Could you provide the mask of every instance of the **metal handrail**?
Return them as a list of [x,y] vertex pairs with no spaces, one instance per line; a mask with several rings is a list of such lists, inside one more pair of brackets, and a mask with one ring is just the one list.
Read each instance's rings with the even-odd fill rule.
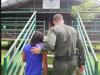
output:
[[80,16],[79,11],[78,13],[78,17],[80,21],[81,25],[83,29],[88,42],[91,49],[92,54],[93,52],[93,56],[95,60],[96,62],[97,60],[97,59],[94,51],[91,43],[89,39],[88,35],[86,31],[83,23]]
[[[85,68],[86,70],[85,71],[87,75],[98,75],[98,61],[96,55],[94,51],[91,43],[88,36],[85,28],[82,20],[80,16],[80,12],[78,12],[78,16],[77,19],[78,25],[79,27],[78,28],[79,30],[77,31],[79,31],[84,44],[84,46],[86,49],[86,55],[87,53],[86,58],[86,63]],[[91,53],[93,57],[94,61],[94,67],[90,56],[89,50],[92,52]],[[87,49],[89,48],[86,46],[89,46],[90,49]],[[87,65],[87,66],[86,67],[86,65]]]
[[[32,34],[35,27],[33,26],[36,25],[36,11],[32,15],[28,22],[26,23],[25,27],[23,29],[11,47],[10,48],[4,58],[4,75],[7,75],[7,71],[11,64],[13,59],[14,59],[15,55],[18,51],[19,48],[21,47],[23,41],[24,42],[24,45],[23,46],[25,45],[25,43],[27,43],[28,40],[30,39],[27,39],[27,41],[24,42],[24,39],[26,39],[26,37],[29,38],[30,34]],[[12,58],[11,58],[9,63],[7,63],[7,59],[11,52],[14,51],[14,48],[18,43],[19,41],[19,39],[23,37],[23,33],[26,31],[27,28],[29,28],[29,30],[25,33],[23,40],[21,40],[20,44],[18,46],[17,50],[15,51],[15,53],[13,54]],[[17,68],[14,74],[16,74],[17,71],[19,67],[19,66]],[[23,47],[21,48],[22,49]],[[19,64],[20,65],[20,63]],[[31,22],[32,21],[32,22]],[[28,35],[28,36],[27,36]],[[20,47],[19,47],[20,46]],[[21,50],[22,51],[22,50]],[[20,52],[21,53],[21,52]],[[20,54],[21,55],[21,54]]]
[[[90,67],[94,67],[93,66],[91,63],[90,59],[89,59],[90,57],[90,56],[87,46],[86,42],[87,42],[85,39],[81,26],[79,20],[77,19],[78,24],[77,27],[79,32],[82,39],[83,44],[85,49],[84,48],[85,52],[85,56],[87,53],[87,57],[88,57],[90,64],[86,62],[88,67],[88,70],[91,71],[90,68]],[[90,73],[86,75],[91,75],[91,72],[87,72]],[[93,70],[92,68],[92,72],[93,74]],[[87,60],[87,59],[86,58],[86,60]],[[90,65],[92,66],[89,66]]]
[[33,14],[23,29],[20,34],[17,38],[13,45],[12,45],[10,49],[7,53],[5,57],[9,56],[8,55],[11,51],[17,42],[18,40],[22,35],[22,34],[28,26],[33,17],[36,13],[35,11]]

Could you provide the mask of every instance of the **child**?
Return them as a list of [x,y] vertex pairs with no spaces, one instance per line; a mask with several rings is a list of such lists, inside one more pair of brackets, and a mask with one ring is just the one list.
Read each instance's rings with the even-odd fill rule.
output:
[[26,44],[23,50],[22,54],[22,58],[23,62],[26,62],[25,73],[25,75],[42,75],[42,71],[41,73],[42,69],[42,54],[35,54],[31,52],[31,48],[34,47],[41,48],[41,47],[43,44],[43,33],[38,31],[36,31],[33,36],[29,44]]

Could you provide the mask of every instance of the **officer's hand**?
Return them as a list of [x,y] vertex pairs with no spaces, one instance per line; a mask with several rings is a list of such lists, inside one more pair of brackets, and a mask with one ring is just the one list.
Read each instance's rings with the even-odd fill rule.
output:
[[77,75],[83,75],[84,71],[84,65],[81,65],[79,69],[78,67],[78,70],[76,72]]
[[36,47],[32,47],[31,52],[37,54],[41,53],[40,52],[40,49]]

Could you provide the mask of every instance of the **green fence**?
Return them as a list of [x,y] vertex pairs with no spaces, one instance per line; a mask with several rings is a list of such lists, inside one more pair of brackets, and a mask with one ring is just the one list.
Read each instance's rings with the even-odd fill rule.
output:
[[[29,43],[30,40],[35,30],[36,26],[36,12],[34,12],[29,20],[26,24],[24,28],[22,30],[18,37],[17,37],[15,41],[8,51],[4,58],[4,67],[3,72],[4,70],[3,74],[6,75],[21,75],[22,71],[21,73],[21,69],[22,69],[24,65],[22,65],[23,63],[21,57],[21,53],[25,44],[28,43]],[[12,52],[12,56],[10,58],[10,56]],[[21,40],[19,42],[19,39],[23,39]]]
[[[1,32],[1,37],[2,39],[0,40],[15,40],[21,32],[21,31],[24,27],[27,22],[28,21],[13,21],[15,20],[11,21],[3,21],[5,20],[9,20],[9,18],[4,19],[6,18],[4,18],[1,22],[2,22],[1,25],[2,29],[1,30],[2,34]],[[36,30],[38,31],[42,31],[45,35],[45,21],[36,21]],[[24,18],[23,16],[22,20]],[[13,19],[14,19],[14,18],[13,17]],[[16,19],[16,18],[15,17],[15,19]],[[18,18],[17,17],[17,19],[18,19]],[[19,17],[19,19],[20,19],[20,18]],[[32,21],[31,20],[31,22],[32,22]]]
[[96,55],[93,48],[88,36],[84,25],[80,16],[80,13],[78,12],[77,20],[76,23],[77,21],[77,26],[76,26],[79,33],[81,37],[84,47],[85,51],[85,56],[86,60],[85,64],[86,62],[85,66],[85,70],[84,75],[98,75],[98,62],[96,56]]

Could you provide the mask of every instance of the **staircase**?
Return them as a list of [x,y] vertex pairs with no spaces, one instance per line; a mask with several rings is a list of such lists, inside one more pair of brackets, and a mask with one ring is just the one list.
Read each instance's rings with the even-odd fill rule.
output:
[[[3,75],[22,75],[24,70],[24,63],[22,61],[21,57],[21,53],[25,44],[29,43],[30,40],[32,35],[33,35],[34,31],[36,31],[36,12],[34,12],[27,22],[26,25],[25,25],[16,39],[13,44],[8,51],[4,58],[4,64]],[[90,40],[88,36],[85,28],[81,18],[80,15],[79,11],[77,14],[77,17],[75,27],[78,31],[80,35],[84,46],[85,52],[85,57],[86,61],[85,64],[85,68],[84,75],[98,75],[98,61],[92,46]],[[10,59],[10,55],[13,51],[13,54],[11,58]],[[48,65],[51,67],[52,69],[52,65]],[[18,40],[21,39],[20,41]],[[50,56],[49,54],[48,57]],[[51,56],[53,57],[52,54]]]

